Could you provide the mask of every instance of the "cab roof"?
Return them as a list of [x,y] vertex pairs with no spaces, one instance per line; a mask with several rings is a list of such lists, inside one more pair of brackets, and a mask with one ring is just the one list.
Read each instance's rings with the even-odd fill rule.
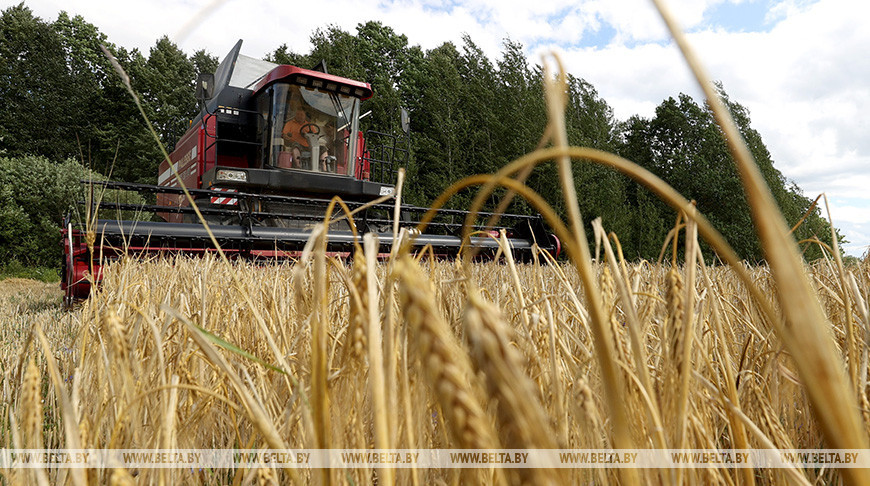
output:
[[305,69],[289,65],[278,65],[256,84],[253,90],[255,94],[277,82],[287,82],[292,84],[344,94],[365,100],[371,97],[373,93],[370,84],[317,71]]
[[316,89],[321,89],[337,93],[341,93],[365,100],[374,95],[370,84],[318,71],[305,69],[289,65],[281,65],[267,61],[246,56],[240,53],[242,40],[239,40],[220,64],[215,73],[216,94],[226,87],[232,87],[251,90],[256,94],[274,83],[285,82]]

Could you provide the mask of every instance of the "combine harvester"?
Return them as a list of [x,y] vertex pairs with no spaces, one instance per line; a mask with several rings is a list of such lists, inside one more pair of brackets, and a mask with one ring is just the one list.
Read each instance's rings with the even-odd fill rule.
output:
[[[123,255],[175,254],[200,255],[216,251],[204,225],[199,222],[180,185],[179,177],[191,194],[224,252],[231,258],[267,259],[295,257],[310,238],[312,225],[323,220],[328,203],[337,195],[352,209],[393,194],[397,168],[409,159],[409,145],[396,136],[359,129],[361,102],[373,96],[370,84],[327,74],[326,69],[312,70],[276,64],[241,55],[239,41],[213,74],[199,75],[196,95],[204,107],[168,158],[159,165],[158,186],[117,182],[90,182],[95,188],[136,192],[156,204],[134,204],[105,201],[88,203],[90,212],[117,215],[121,210],[151,213],[151,220],[92,219],[92,249],[87,243],[87,226],[68,217],[63,228],[62,287],[68,302],[88,297],[92,282],[100,282],[102,265]],[[491,234],[505,228],[514,252],[519,258],[530,259],[535,246],[558,251],[558,242],[547,230],[540,216],[503,215]],[[430,245],[436,255],[455,256],[461,248],[465,211],[442,209],[427,231],[413,240],[417,249]],[[394,204],[374,204],[355,216],[357,231],[376,233],[384,250],[393,244],[392,221]],[[345,253],[353,250],[354,236],[347,220],[329,225],[328,251]],[[402,227],[412,227],[428,209],[403,204],[400,210]],[[469,241],[485,256],[497,254],[497,240],[485,234]],[[403,116],[403,129],[407,132],[407,119]],[[490,218],[492,213],[481,213],[481,218]]]

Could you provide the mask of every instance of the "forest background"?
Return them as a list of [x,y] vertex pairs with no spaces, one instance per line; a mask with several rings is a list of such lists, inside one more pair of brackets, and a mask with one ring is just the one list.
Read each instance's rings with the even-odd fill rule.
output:
[[[196,74],[214,71],[220,59],[202,49],[189,56],[165,36],[157,40],[148,55],[116,45],[84,18],[61,13],[55,21],[42,20],[22,3],[0,13],[0,140],[0,261],[5,269],[58,267],[60,262],[59,227],[71,204],[81,196],[78,180],[93,177],[155,184],[161,154],[140,114],[99,46],[106,45],[127,71],[163,144],[171,150],[199,110],[193,93]],[[400,134],[400,110],[409,112],[411,159],[404,198],[425,207],[452,182],[471,174],[492,172],[538,146],[546,122],[541,66],[528,61],[520,44],[506,39],[500,56],[493,61],[466,35],[461,45],[448,42],[428,51],[409,44],[407,37],[381,22],[361,22],[353,33],[333,26],[311,32],[312,49],[306,53],[292,52],[285,44],[276,47],[267,60],[310,68],[325,60],[330,73],[371,83],[376,96],[364,103],[362,112],[373,112],[362,123],[363,129]],[[753,263],[763,259],[745,198],[725,141],[707,106],[682,93],[662,101],[651,118],[636,116],[620,121],[592,84],[571,74],[566,117],[569,144],[608,150],[634,161],[665,180],[696,205],[727,238],[741,257]],[[574,163],[574,180],[585,222],[601,216],[606,229],[618,235],[627,259],[656,259],[676,216],[672,210],[636,183],[611,170],[588,163]],[[749,111],[718,86],[789,225],[798,223],[814,202],[777,169],[758,131],[752,127]],[[555,167],[544,165],[534,172],[527,183],[561,212],[561,196]],[[831,230],[816,207],[795,231],[797,240],[831,242]],[[813,259],[823,255],[819,244],[803,243],[806,258]],[[467,207],[471,192],[453,199],[452,207]],[[531,209],[518,202],[511,210],[529,213]]]

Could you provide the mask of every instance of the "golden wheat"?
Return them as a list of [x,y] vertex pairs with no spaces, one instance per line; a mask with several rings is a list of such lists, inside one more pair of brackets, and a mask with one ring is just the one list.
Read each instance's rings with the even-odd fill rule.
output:
[[[74,311],[62,312],[58,293],[51,288],[52,301],[23,286],[4,299],[0,314],[13,324],[5,329],[4,370],[20,369],[20,375],[5,373],[3,387],[19,406],[20,444],[34,444],[42,428],[44,447],[68,447],[70,434],[86,447],[153,448],[316,447],[317,441],[311,406],[311,323],[314,307],[295,295],[298,288],[313,285],[314,274],[296,264],[253,266],[243,262],[229,264],[208,258],[197,260],[123,262],[107,267],[102,290]],[[571,296],[582,283],[575,267],[562,265],[475,263],[467,272],[453,264],[434,262],[424,269],[405,256],[395,262],[394,283],[389,283],[386,264],[325,266],[325,279],[346,284],[327,286],[326,336],[329,439],[333,448],[375,448],[374,420],[379,414],[396,423],[396,435],[387,434],[392,448],[539,447],[598,448],[614,446],[611,412],[603,398],[603,377],[590,350],[595,347],[584,305]],[[656,416],[666,417],[667,437],[676,437],[674,416],[661,413],[656,404],[675,406],[681,398],[673,360],[692,355],[692,387],[687,395],[685,447],[816,448],[828,445],[797,372],[796,357],[789,354],[762,310],[731,267],[704,267],[692,287],[702,298],[692,317],[697,330],[691,342],[692,353],[670,357],[679,323],[679,277],[686,269],[626,262],[626,272],[613,273],[596,264],[595,273],[633,291],[646,363],[638,363],[630,349],[618,352],[629,395],[623,397],[633,439],[644,447],[658,447]],[[387,373],[386,357],[394,354],[399,410],[374,406],[372,374],[366,352],[347,362],[357,344],[348,332],[360,311],[346,285],[362,287],[363,278],[378,286],[397,285],[397,336],[390,348],[383,347],[382,373]],[[179,470],[171,472],[174,481],[219,484],[233,477],[310,481],[311,471],[204,473]],[[265,323],[288,368],[271,364],[271,345],[252,323],[256,317],[235,298],[239,289],[223,286],[232,272],[266,318]],[[770,484],[795,478],[828,482],[838,477],[836,470],[758,471],[753,480]],[[844,300],[821,288],[817,297],[836,324],[829,332],[846,343]],[[450,481],[463,477],[453,470],[395,470],[395,483]],[[741,470],[683,471],[683,483],[745,481]],[[61,386],[37,363],[46,357],[26,331],[29,326],[44,328]],[[357,484],[384,479],[383,471],[364,469],[329,473],[335,482],[351,476]],[[563,470],[567,481],[613,481],[616,471]],[[207,332],[258,357],[259,363],[229,350],[194,327],[204,312]],[[856,284],[842,287],[862,296],[870,279],[870,266],[850,268]],[[777,288],[766,267],[744,268],[766,294]],[[375,298],[372,325],[386,329],[388,298]],[[90,471],[96,482],[125,481],[123,471]],[[838,278],[835,266],[815,265],[811,271],[823,280]],[[639,379],[641,368],[648,373],[657,397],[645,397]],[[671,482],[669,474],[641,471],[641,480]],[[534,320],[547,321],[548,339],[536,339]],[[138,470],[138,481],[158,481],[159,470]],[[607,308],[623,327],[624,312],[612,302]],[[489,476],[478,479],[535,480],[510,474]],[[864,330],[862,310],[856,307],[852,320]],[[866,332],[854,333],[859,348],[866,349]],[[16,447],[15,434],[4,434],[6,447]],[[866,367],[859,366],[861,383],[867,384]],[[69,420],[62,412],[64,399],[72,411]],[[37,417],[32,416],[40,400],[46,400]],[[57,480],[57,472],[47,471],[49,483]],[[497,310],[486,301],[497,296]]]

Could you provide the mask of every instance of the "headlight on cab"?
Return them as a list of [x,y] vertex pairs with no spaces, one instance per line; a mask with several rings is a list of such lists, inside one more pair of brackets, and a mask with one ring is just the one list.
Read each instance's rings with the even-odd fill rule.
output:
[[218,181],[241,182],[247,182],[247,172],[239,170],[234,170],[222,169],[217,171],[215,178]]

